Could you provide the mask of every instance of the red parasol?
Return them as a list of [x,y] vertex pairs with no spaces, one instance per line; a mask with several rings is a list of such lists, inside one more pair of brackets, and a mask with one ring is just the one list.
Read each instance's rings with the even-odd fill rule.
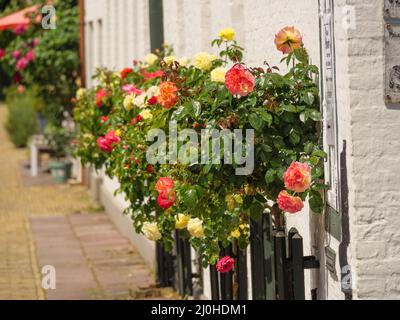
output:
[[[31,14],[37,12],[37,10],[39,6],[35,5],[16,12],[4,17],[0,18],[0,30],[13,29],[14,29],[21,26],[27,26],[30,24],[31,20],[29,16]],[[38,21],[40,21],[40,17],[38,17]]]

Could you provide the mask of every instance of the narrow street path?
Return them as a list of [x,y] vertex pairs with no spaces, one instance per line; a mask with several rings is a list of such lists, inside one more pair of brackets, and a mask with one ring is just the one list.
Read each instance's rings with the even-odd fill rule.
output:
[[[93,213],[97,209],[95,204],[91,202],[84,187],[80,186],[62,185],[24,187],[21,178],[21,163],[28,158],[28,151],[24,149],[17,149],[12,145],[4,128],[7,114],[4,106],[0,105],[0,299],[120,299],[161,297],[161,293],[153,287],[154,281],[150,272],[136,251],[126,239],[122,237],[103,213]],[[56,271],[56,290],[46,290],[42,289],[42,268],[46,265],[54,266]]]

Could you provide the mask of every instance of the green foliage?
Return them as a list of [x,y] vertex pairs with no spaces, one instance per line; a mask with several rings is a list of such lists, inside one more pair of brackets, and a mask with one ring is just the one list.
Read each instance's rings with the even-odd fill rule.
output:
[[8,112],[8,118],[5,127],[10,136],[11,140],[16,147],[25,147],[30,137],[37,132],[37,128],[36,115],[33,106],[39,104],[38,100],[29,93],[22,94],[18,94],[13,90],[9,90],[6,97]]

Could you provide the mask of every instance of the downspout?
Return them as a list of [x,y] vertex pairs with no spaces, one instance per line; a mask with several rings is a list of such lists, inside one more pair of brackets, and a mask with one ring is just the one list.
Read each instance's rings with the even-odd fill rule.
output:
[[85,50],[85,24],[84,26],[85,20],[84,0],[79,0],[79,27],[80,39],[79,43],[80,61],[80,72],[81,86],[82,88],[86,87],[86,77]]

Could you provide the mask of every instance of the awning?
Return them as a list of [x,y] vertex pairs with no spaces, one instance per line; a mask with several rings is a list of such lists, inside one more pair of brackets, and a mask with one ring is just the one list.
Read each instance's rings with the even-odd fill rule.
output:
[[19,26],[28,26],[31,21],[30,17],[29,19],[29,14],[32,13],[36,12],[39,7],[39,5],[35,5],[16,12],[4,17],[0,18],[0,30],[13,29]]

